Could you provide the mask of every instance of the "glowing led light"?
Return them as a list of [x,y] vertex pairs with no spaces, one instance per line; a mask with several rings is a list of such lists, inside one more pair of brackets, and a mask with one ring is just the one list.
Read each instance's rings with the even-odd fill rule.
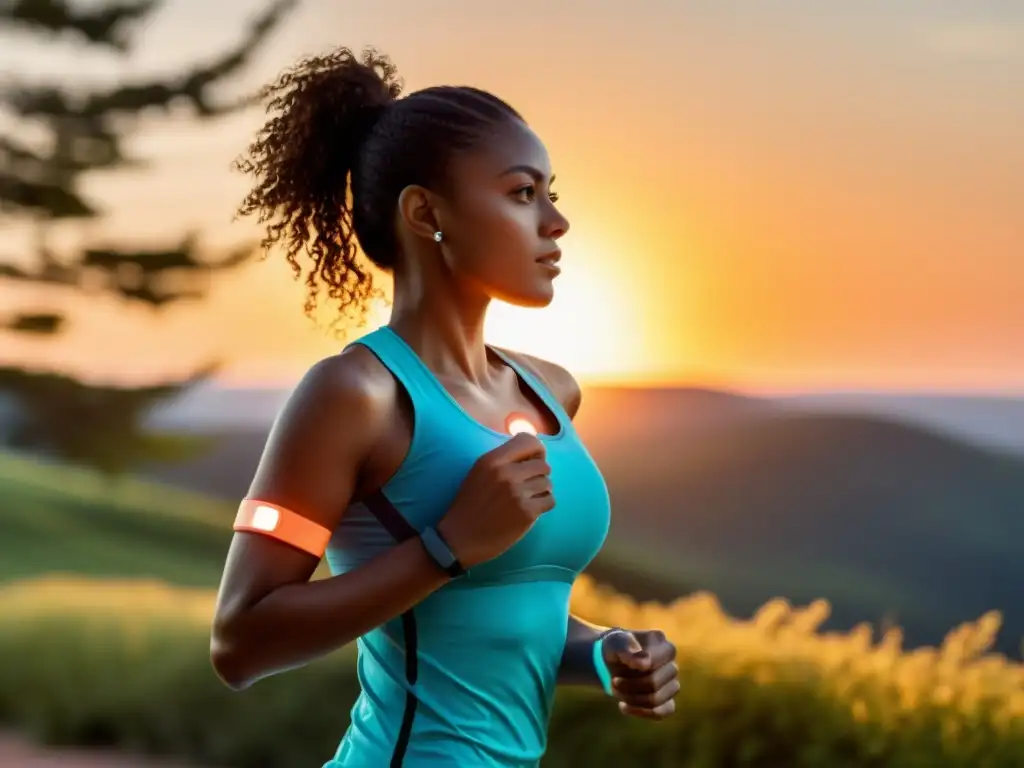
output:
[[507,421],[507,430],[510,435],[516,435],[524,432],[536,436],[537,434],[537,429],[528,419],[520,414],[511,414]]
[[269,532],[275,530],[279,522],[280,514],[277,510],[269,506],[261,505],[254,510],[251,523],[252,527],[260,530]]

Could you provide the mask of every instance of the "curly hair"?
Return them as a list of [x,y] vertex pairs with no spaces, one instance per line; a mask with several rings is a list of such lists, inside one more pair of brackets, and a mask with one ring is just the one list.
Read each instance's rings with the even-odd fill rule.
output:
[[360,264],[359,250],[381,270],[390,271],[395,266],[398,246],[393,220],[401,190],[412,184],[441,190],[447,182],[446,171],[453,153],[473,148],[504,122],[523,118],[504,101],[482,90],[466,86],[435,86],[400,98],[404,86],[390,58],[371,48],[358,57],[350,48],[340,48],[326,55],[304,59],[259,92],[270,116],[235,168],[254,177],[256,182],[237,210],[240,217],[255,214],[265,230],[261,245],[265,252],[281,242],[296,279],[303,273],[298,258],[303,250],[313,259],[306,278],[306,313],[312,316],[322,289],[342,313],[362,321],[369,301],[378,296],[370,271]]

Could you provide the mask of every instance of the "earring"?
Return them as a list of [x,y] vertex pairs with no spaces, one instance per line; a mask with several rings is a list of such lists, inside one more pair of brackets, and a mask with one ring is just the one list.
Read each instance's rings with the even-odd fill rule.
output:
[[441,231],[439,230],[434,233],[433,237],[434,241],[439,243],[443,240],[443,235]]

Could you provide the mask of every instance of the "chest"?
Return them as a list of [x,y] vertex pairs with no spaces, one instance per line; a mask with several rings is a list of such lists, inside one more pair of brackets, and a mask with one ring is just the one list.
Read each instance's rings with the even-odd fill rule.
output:
[[580,442],[571,440],[558,442],[549,446],[548,458],[555,501],[554,508],[538,519],[523,538],[498,558],[477,568],[469,579],[500,580],[511,574],[535,568],[565,569],[575,578],[595,557],[605,542],[610,525],[610,499],[603,476]]
[[522,417],[532,426],[532,430],[542,435],[555,436],[560,430],[560,421],[537,396],[526,388],[522,388],[514,381],[506,384],[505,389],[515,388],[514,391],[499,393],[487,393],[473,387],[457,383],[446,384],[446,389],[454,402],[471,420],[485,426],[492,431],[503,433],[508,431],[510,415]]
[[[558,437],[544,440],[555,502],[554,508],[539,518],[520,540],[499,557],[477,566],[467,578],[468,582],[499,580],[512,573],[540,567],[558,568],[577,573],[586,567],[604,544],[610,525],[610,501],[606,484],[599,469],[570,424]],[[417,444],[415,440],[405,463],[383,489],[387,497],[417,530],[437,524],[450,507],[467,473],[478,458],[498,445],[501,439],[480,430],[446,440],[440,431],[430,431],[433,439]]]

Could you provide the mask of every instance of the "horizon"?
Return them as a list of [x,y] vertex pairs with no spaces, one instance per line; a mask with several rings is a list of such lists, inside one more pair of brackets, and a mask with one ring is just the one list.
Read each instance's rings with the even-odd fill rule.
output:
[[[613,389],[651,391],[691,390],[758,398],[819,397],[869,397],[1002,400],[1024,400],[1024,386],[1019,389],[978,387],[950,388],[868,388],[858,389],[838,387],[802,388],[796,386],[772,388],[762,388],[721,383],[680,380],[608,380],[599,379],[580,381],[582,389]],[[211,386],[225,390],[254,391],[273,391],[278,392],[292,389],[299,380],[285,381],[242,381],[215,377],[197,386]]]

